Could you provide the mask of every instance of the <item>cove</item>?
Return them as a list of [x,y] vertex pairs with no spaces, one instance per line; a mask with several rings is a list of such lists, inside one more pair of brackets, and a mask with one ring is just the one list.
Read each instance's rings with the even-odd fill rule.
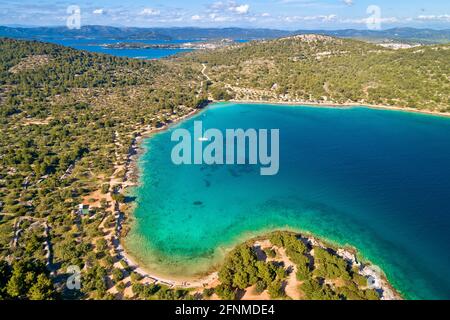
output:
[[[211,105],[201,113],[143,141],[143,152],[139,159],[140,183],[132,192],[136,198],[131,231],[125,240],[125,244],[130,253],[149,269],[166,275],[193,275],[207,271],[216,263],[220,262],[226,249],[252,236],[276,229],[306,231],[340,245],[349,245],[357,248],[364,258],[381,267],[394,287],[408,299],[450,299],[450,118],[395,111],[370,109],[363,107],[348,108],[220,103]],[[183,128],[193,132],[195,120],[202,120],[204,129],[215,128],[222,130],[232,128],[279,129],[279,173],[272,176],[260,176],[258,167],[250,165],[175,165],[171,160],[171,151],[175,143],[171,141],[171,132],[177,128]]]

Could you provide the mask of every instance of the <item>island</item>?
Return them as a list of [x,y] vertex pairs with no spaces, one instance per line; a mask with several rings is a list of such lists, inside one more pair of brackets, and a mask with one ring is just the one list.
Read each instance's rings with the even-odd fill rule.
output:
[[151,44],[135,42],[120,42],[112,44],[104,44],[100,46],[110,49],[171,49],[194,50],[212,50],[225,47],[226,46],[230,46],[237,43],[231,39],[222,39],[220,40],[215,40],[204,42],[196,42],[174,43],[169,43]]

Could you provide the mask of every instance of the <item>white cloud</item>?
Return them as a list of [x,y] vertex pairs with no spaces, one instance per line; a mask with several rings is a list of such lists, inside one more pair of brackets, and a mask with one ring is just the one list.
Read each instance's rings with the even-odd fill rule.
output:
[[235,12],[239,14],[247,14],[249,12],[250,6],[247,4],[242,4],[244,5],[239,5],[234,7],[230,7],[230,10]]
[[190,20],[197,21],[201,20],[201,17],[198,15],[194,15],[190,18],[192,19]]
[[213,11],[217,11],[223,9],[223,8],[225,5],[225,3],[221,1],[217,1],[219,2],[215,2],[208,7]]
[[140,14],[142,15],[149,16],[159,16],[161,14],[160,10],[155,9],[151,8],[144,8],[141,12]]
[[92,13],[96,15],[102,15],[106,13],[105,9],[94,9]]
[[343,0],[343,1],[346,5],[350,6],[354,4],[354,1],[352,0]]
[[450,21],[450,14],[443,14],[441,15],[421,15],[417,17],[418,20],[433,21]]
[[284,18],[284,20],[287,22],[304,21],[314,21],[327,22],[336,21],[337,17],[337,15],[335,14],[332,14],[328,15],[324,15],[304,16],[289,16]]
[[264,17],[270,17],[270,14],[266,12],[267,13],[262,13],[261,16]]
[[[373,23],[374,22],[374,19],[369,17],[370,18],[351,19],[343,19],[338,22],[342,23],[346,23],[361,24]],[[382,23],[393,23],[402,22],[396,17],[388,17],[384,18],[377,18],[375,21],[375,22]]]
[[221,22],[230,21],[230,17],[222,16],[219,15],[215,13],[213,13],[209,15],[209,17],[212,21],[217,22]]
[[336,14],[329,14],[331,15],[327,15],[319,16],[319,20],[320,19],[323,21],[332,21],[336,20],[337,16]]
[[240,4],[234,1],[217,1],[210,5],[209,6],[209,12],[214,13],[223,13],[224,11],[228,11],[237,14],[241,15],[248,14],[250,9],[250,5],[248,4]]

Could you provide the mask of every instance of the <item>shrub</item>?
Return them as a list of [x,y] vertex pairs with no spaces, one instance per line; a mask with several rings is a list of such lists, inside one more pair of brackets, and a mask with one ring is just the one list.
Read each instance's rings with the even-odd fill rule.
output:
[[283,298],[285,295],[285,293],[283,289],[283,284],[281,280],[279,279],[277,279],[271,283],[268,287],[268,292],[271,298],[272,299],[276,299]]
[[125,201],[125,196],[123,194],[119,193],[115,193],[111,195],[113,200],[118,202],[120,203],[124,203]]
[[272,244],[278,247],[283,247],[283,234],[280,232],[275,232],[270,235],[270,239],[269,239]]
[[276,253],[274,249],[272,248],[268,249],[267,250],[266,248],[265,253],[267,256],[267,257],[271,258],[275,258],[276,257]]
[[306,281],[301,285],[301,289],[305,295],[305,297],[309,300],[338,300],[339,298],[335,293],[328,285],[322,286],[317,279],[310,279]]
[[125,284],[122,282],[118,282],[120,283],[116,284],[116,288],[118,292],[122,293],[125,289]]
[[96,241],[96,247],[98,251],[103,251],[107,249],[107,241],[105,239],[101,238]]
[[366,277],[363,276],[357,273],[353,273],[352,278],[353,280],[358,286],[363,287],[367,286],[368,282],[366,278]]
[[101,187],[101,193],[104,194],[108,193],[109,191],[110,185],[108,184],[103,184]]
[[129,268],[128,263],[124,260],[120,260],[120,263],[121,265],[124,269]]
[[232,97],[228,92],[226,89],[222,88],[214,88],[212,91],[212,95],[215,101],[216,100],[224,100],[226,101],[231,99]]
[[214,288],[205,288],[203,291],[203,297],[209,298],[210,297],[214,294]]
[[266,282],[264,281],[261,280],[257,281],[257,282],[255,286],[254,291],[256,294],[260,294],[266,290],[267,286]]
[[142,277],[139,273],[135,272],[131,272],[131,273],[130,277],[132,282],[139,282],[142,278]]
[[297,265],[297,271],[296,276],[297,280],[302,281],[309,279],[311,277],[311,273],[309,268],[308,265],[304,264],[299,264],[301,265]]
[[221,299],[226,300],[236,300],[236,289],[233,288],[229,286],[223,284],[219,284],[215,289],[215,292]]
[[112,274],[113,280],[116,282],[123,280],[124,275],[123,274],[122,270],[117,268],[115,268],[114,270],[113,268]]

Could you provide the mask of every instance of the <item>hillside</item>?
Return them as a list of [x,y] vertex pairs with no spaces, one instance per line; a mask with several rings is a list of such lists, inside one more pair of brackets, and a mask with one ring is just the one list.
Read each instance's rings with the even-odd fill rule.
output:
[[[113,271],[112,262],[116,254],[105,249],[112,248],[111,242],[104,244],[104,237],[114,234],[115,216],[119,206],[124,200],[118,193],[129,163],[129,153],[136,138],[145,130],[154,129],[191,112],[202,102],[199,94],[201,77],[197,71],[161,62],[147,62],[88,53],[44,43],[0,39],[0,219],[0,298],[54,298],[54,290],[41,290],[24,284],[21,277],[29,270],[41,278],[45,288],[49,288],[47,269],[63,275],[69,265],[85,266],[90,265],[105,273],[105,277],[86,289],[85,294],[104,298],[106,276]],[[89,216],[81,218],[78,212],[79,203],[92,206]],[[3,277],[11,272],[17,275],[7,287]],[[4,265],[2,261],[9,261],[12,269]]]
[[296,31],[296,34],[320,34],[338,37],[363,40],[376,43],[391,42],[413,43],[428,44],[445,44],[450,42],[450,29],[439,30],[429,29],[420,29],[403,27],[405,28],[395,28],[384,30],[369,30],[365,29],[361,30],[352,29],[340,30],[320,30],[300,31]]
[[393,50],[355,40],[342,39],[319,35],[300,35],[269,41],[259,41],[211,52],[198,52],[190,55],[188,59],[199,64],[203,63],[208,67],[206,71],[212,82],[220,90],[226,89],[229,95],[239,100],[322,103],[357,103],[403,107],[442,112],[450,112],[450,45],[426,46],[402,50]]

